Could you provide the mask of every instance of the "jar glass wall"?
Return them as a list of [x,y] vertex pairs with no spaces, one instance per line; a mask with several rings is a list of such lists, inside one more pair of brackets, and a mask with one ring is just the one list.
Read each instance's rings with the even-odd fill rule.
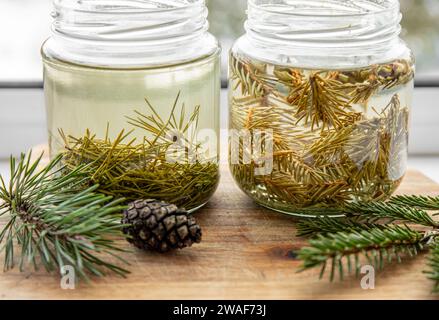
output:
[[401,17],[398,0],[373,1],[309,1],[249,0],[248,20],[246,24],[247,33],[235,43],[230,55],[230,166],[233,175],[240,188],[261,205],[286,213],[312,216],[314,209],[339,207],[354,201],[370,201],[386,199],[398,188],[406,172],[408,148],[409,116],[413,89],[414,63],[411,52],[399,37]]
[[64,163],[69,169],[81,164],[92,164],[92,183],[98,183],[104,193],[129,200],[152,198],[169,202],[193,211],[205,204],[213,194],[218,184],[219,137],[220,50],[216,39],[207,32],[207,10],[203,0],[166,1],[99,1],[55,0],[54,35],[43,45],[44,78],[51,156],[62,154]]

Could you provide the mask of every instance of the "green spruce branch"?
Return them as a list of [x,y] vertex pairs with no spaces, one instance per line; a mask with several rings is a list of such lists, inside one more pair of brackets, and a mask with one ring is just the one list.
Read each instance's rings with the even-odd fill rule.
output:
[[[381,270],[386,264],[395,261],[401,263],[404,257],[413,257],[424,251],[430,251],[428,266],[429,270],[425,272],[431,280],[435,281],[434,291],[439,293],[439,222],[434,220],[429,212],[436,209],[438,198],[418,196],[399,196],[391,198],[388,202],[354,203],[338,210],[340,218],[333,218],[323,215],[318,218],[303,221],[298,224],[298,236],[305,237],[311,237],[310,246],[303,248],[299,254],[299,258],[304,262],[300,271],[318,267],[321,267],[320,278],[329,270],[330,280],[333,281],[338,273],[340,280],[344,278],[346,273],[358,276],[364,259],[377,270]],[[422,232],[410,226],[396,224],[396,222],[410,223],[422,228]],[[330,215],[335,215],[334,209],[331,209]],[[321,209],[321,214],[325,210]]]
[[414,223],[429,227],[439,227],[438,222],[434,221],[428,213],[421,209],[404,205],[382,202],[372,202],[370,203],[359,203],[348,205],[345,211],[347,216],[359,216],[370,221],[376,221],[382,219],[387,219],[392,222],[396,221]]
[[313,237],[319,235],[324,235],[333,233],[344,232],[350,232],[368,230],[376,228],[383,228],[383,226],[379,224],[367,223],[363,222],[359,219],[333,218],[323,216],[317,219],[310,219],[301,221],[298,225],[298,231],[297,236],[302,237]]
[[428,265],[429,269],[426,273],[428,275],[429,279],[433,280],[435,283],[434,292],[439,293],[439,242],[438,238],[432,246],[431,253],[429,259]]
[[439,210],[439,197],[416,196],[396,196],[392,198],[391,198],[389,202],[398,205],[403,205],[410,206],[426,210]]
[[341,280],[344,278],[345,270],[344,262],[346,262],[349,274],[353,272],[358,275],[361,268],[360,255],[364,256],[367,260],[369,264],[373,265],[377,270],[383,269],[385,262],[389,263],[396,259],[399,263],[404,255],[414,256],[423,250],[429,239],[423,233],[412,230],[404,226],[390,225],[383,228],[373,228],[361,231],[343,232],[317,236],[317,238],[310,241],[311,247],[302,249],[299,256],[304,262],[303,269],[307,269],[319,266],[321,266],[321,277],[325,273],[328,263],[330,266],[330,278],[333,282],[337,270]]
[[124,250],[117,245],[116,239],[121,237],[120,214],[126,206],[121,205],[122,200],[114,200],[110,197],[95,192],[98,186],[83,189],[88,181],[88,167],[80,166],[69,172],[61,164],[62,156],[57,157],[41,170],[41,156],[33,162],[30,154],[21,156],[18,161],[11,157],[10,164],[11,179],[8,185],[0,175],[0,216],[6,220],[0,232],[1,251],[4,255],[4,271],[10,270],[17,264],[22,272],[27,264],[32,264],[37,271],[40,264],[49,272],[62,271],[64,266],[72,266],[80,278],[88,279],[90,275],[102,276],[109,272],[123,276],[129,271],[108,260],[109,256],[123,264],[127,263],[119,256]]

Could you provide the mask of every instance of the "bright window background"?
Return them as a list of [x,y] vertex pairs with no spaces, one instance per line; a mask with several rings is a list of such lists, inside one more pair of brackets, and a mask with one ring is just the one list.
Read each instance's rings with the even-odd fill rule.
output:
[[50,33],[51,14],[51,0],[0,0],[0,83],[23,82],[29,83],[34,82],[40,82],[42,78],[40,51],[41,45]]

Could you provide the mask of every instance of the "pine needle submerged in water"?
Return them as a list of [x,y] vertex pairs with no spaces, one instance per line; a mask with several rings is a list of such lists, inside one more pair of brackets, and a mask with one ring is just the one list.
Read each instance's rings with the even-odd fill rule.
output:
[[[259,131],[271,130],[273,134],[273,172],[263,177],[254,174],[258,165],[255,151],[245,147],[243,139],[239,143],[239,161],[229,165],[237,183],[260,203],[285,212],[293,212],[301,208],[320,206],[325,207],[345,205],[354,200],[366,202],[385,199],[393,193],[401,182],[405,172],[407,157],[409,107],[401,105],[400,93],[413,78],[413,68],[410,61],[398,60],[390,63],[352,71],[308,70],[268,64],[232,54],[231,59],[231,108],[230,127],[236,131],[247,130],[250,136]],[[376,95],[382,93],[392,97],[387,105],[376,111],[369,101]],[[252,158],[251,164],[243,163],[243,158]]]
[[[198,207],[206,203],[217,187],[219,176],[217,159],[206,159],[201,152],[201,147],[195,140],[193,133],[197,131],[200,107],[196,107],[193,113],[187,118],[184,103],[178,111],[179,94],[175,100],[168,118],[162,119],[151,104],[146,100],[150,112],[150,116],[137,111],[135,117],[128,117],[128,123],[145,133],[145,139],[140,143],[131,137],[132,131],[127,132],[123,131],[112,141],[106,133],[106,139],[99,139],[88,131],[82,138],[67,136],[61,132],[65,145],[64,162],[67,167],[72,169],[81,164],[88,164],[90,169],[91,182],[99,184],[99,192],[116,197],[123,197],[130,201],[153,198],[165,201],[190,210]],[[182,147],[172,149],[177,141]]]

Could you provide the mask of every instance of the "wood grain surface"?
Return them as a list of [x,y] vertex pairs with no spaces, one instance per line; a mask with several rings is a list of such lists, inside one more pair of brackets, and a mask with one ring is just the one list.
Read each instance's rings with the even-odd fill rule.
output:
[[[222,180],[218,191],[208,205],[195,214],[203,230],[203,242],[189,249],[165,255],[136,251],[126,256],[131,262],[129,268],[132,272],[127,278],[111,277],[96,279],[90,284],[79,284],[75,290],[61,290],[59,277],[55,274],[49,275],[43,271],[39,272],[28,271],[21,273],[16,270],[0,274],[0,299],[6,299],[435,299],[431,294],[432,284],[422,272],[425,268],[425,256],[406,261],[403,265],[389,265],[377,277],[375,290],[363,290],[360,286],[360,280],[353,277],[343,282],[330,283],[326,280],[318,280],[319,270],[297,273],[300,262],[296,260],[294,252],[306,244],[306,240],[295,238],[295,228],[297,219],[269,211],[256,205],[236,187],[227,169],[222,169]],[[439,194],[439,186],[417,172],[410,171],[398,193],[434,195]]]

